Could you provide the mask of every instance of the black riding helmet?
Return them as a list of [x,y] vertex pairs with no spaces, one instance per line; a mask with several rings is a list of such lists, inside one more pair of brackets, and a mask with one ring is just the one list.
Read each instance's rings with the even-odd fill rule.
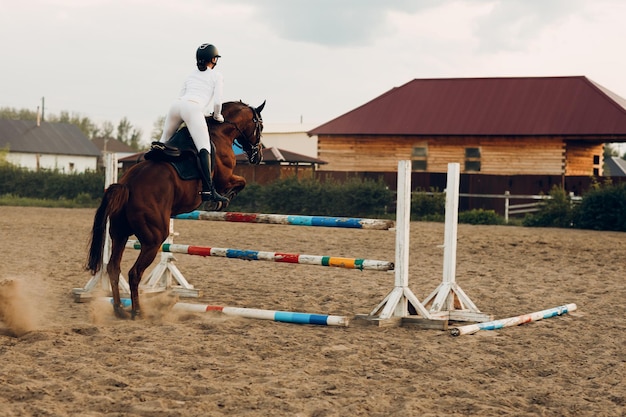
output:
[[197,67],[202,71],[206,69],[206,64],[211,61],[215,57],[221,57],[218,52],[217,48],[214,45],[205,43],[198,47],[196,54]]

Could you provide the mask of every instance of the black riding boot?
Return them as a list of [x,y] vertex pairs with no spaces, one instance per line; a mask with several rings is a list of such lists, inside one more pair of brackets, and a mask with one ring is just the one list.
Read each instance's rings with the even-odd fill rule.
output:
[[198,154],[200,165],[200,170],[202,178],[202,188],[201,195],[202,201],[206,201],[221,202],[221,203],[228,202],[227,198],[220,195],[216,190],[211,177],[211,154],[205,149],[201,149]]

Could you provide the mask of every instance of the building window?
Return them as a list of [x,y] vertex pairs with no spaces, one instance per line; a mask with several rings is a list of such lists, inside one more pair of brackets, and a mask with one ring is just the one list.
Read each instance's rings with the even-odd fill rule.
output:
[[412,162],[412,171],[427,171],[427,164],[428,150],[426,146],[417,146],[412,148],[412,154],[411,158]]
[[481,172],[481,149],[477,147],[473,147],[471,148],[465,148],[465,172]]
[[600,156],[598,155],[594,155],[593,158],[593,165],[599,165],[600,163]]
[[69,162],[69,170],[70,172],[74,172],[75,166],[76,165],[72,162]]

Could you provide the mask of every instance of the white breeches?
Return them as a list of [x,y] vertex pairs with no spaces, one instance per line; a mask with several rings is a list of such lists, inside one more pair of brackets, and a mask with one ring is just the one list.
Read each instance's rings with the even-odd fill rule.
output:
[[166,117],[162,135],[160,141],[165,142],[172,137],[183,121],[185,122],[198,151],[205,149],[211,154],[210,139],[207,123],[202,108],[196,102],[181,99],[177,99],[171,106]]

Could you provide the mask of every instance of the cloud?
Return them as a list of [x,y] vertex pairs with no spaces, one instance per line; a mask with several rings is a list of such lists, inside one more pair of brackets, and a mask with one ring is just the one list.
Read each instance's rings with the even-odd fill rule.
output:
[[441,1],[433,0],[422,0],[418,2],[413,0],[345,0],[341,1],[331,0],[266,0],[262,2],[243,0],[239,2],[254,5],[259,18],[266,22],[269,27],[280,37],[286,40],[310,43],[328,46],[366,46],[378,38],[394,31],[393,27],[389,24],[388,13],[394,11],[412,13],[425,8],[436,6]]
[[475,21],[475,33],[480,41],[479,51],[485,53],[522,50],[527,44],[528,40],[538,37],[543,30],[562,21],[570,16],[580,12],[583,0],[559,0],[541,1],[519,0],[468,0],[472,3],[490,3],[494,6],[490,12]]
[[583,0],[552,0],[548,1],[530,0],[391,0],[384,1],[376,0],[266,0],[262,2],[247,0],[236,0],[240,4],[250,6],[259,21],[264,23],[277,37],[294,42],[301,42],[330,47],[360,47],[373,45],[377,40],[396,33],[397,29],[390,17],[395,13],[409,15],[419,22],[419,15],[427,10],[453,8],[459,9],[474,8],[482,11],[487,7],[491,9],[474,21],[473,34],[480,42],[479,51],[485,53],[523,49],[527,40],[534,38],[546,28],[580,11]]

